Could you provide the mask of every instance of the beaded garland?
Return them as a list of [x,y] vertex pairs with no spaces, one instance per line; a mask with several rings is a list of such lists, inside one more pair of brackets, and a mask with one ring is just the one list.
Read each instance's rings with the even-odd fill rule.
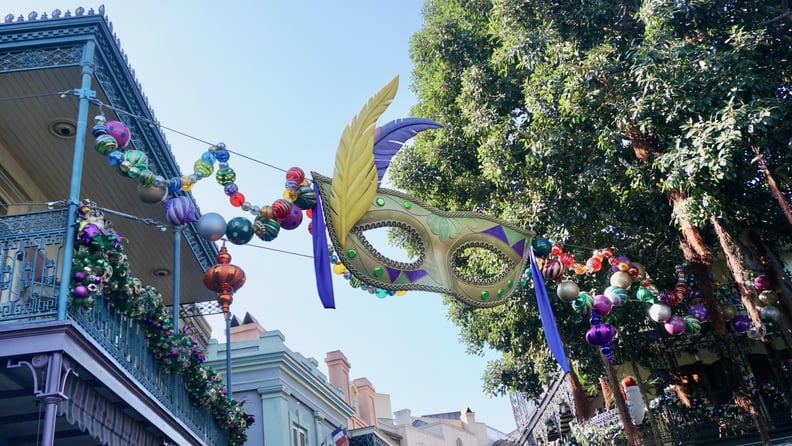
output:
[[[126,148],[130,140],[130,133],[127,127],[119,121],[107,121],[103,114],[95,116],[92,133],[95,138],[95,146],[98,153],[107,157],[110,165],[118,169],[120,174],[137,180],[140,189],[141,199],[149,203],[162,201],[168,192],[175,194],[191,190],[197,182],[214,174],[216,180],[222,187],[231,205],[254,216],[254,221],[236,222],[237,231],[241,225],[250,229],[263,241],[273,241],[281,228],[288,230],[294,229],[302,223],[303,211],[309,211],[317,204],[316,196],[303,170],[298,167],[288,168],[283,195],[268,205],[253,205],[240,190],[236,182],[237,174],[229,165],[230,153],[223,142],[213,145],[194,162],[192,174],[168,178],[154,174],[148,167],[148,158],[144,152]],[[193,220],[190,212],[185,211],[183,215],[168,215],[169,221],[175,225],[185,224]],[[246,234],[239,237],[226,233],[227,238],[234,244],[246,244],[250,239]],[[307,217],[311,219],[311,212],[306,212]],[[310,223],[307,230],[311,231]]]

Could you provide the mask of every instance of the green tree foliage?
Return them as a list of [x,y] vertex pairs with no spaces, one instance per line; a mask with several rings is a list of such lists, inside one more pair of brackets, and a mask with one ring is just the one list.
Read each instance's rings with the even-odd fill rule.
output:
[[[481,211],[533,229],[539,235],[561,243],[583,263],[595,248],[614,246],[617,252],[645,265],[659,287],[673,285],[673,266],[684,258],[679,249],[678,218],[687,218],[699,228],[709,246],[716,246],[706,223],[712,216],[727,217],[740,227],[753,227],[774,249],[789,241],[790,234],[754,160],[756,150],[763,154],[789,200],[790,132],[790,22],[779,1],[645,1],[433,0],[424,6],[424,27],[413,36],[414,87],[418,100],[412,115],[438,120],[445,128],[420,134],[413,145],[402,150],[390,171],[394,185],[441,209]],[[504,355],[487,369],[484,387],[494,394],[516,389],[538,397],[542,385],[557,376],[555,363],[546,348],[532,291],[528,289],[508,303],[492,309],[474,309],[449,299],[449,315],[461,328],[461,337],[474,354],[493,347]],[[554,310],[570,355],[585,385],[593,385],[602,368],[594,348],[582,342],[589,317],[574,313],[568,304],[553,300]],[[621,333],[622,351],[637,351],[635,334],[646,319],[644,303],[630,303],[613,312]],[[582,290],[603,289],[608,279],[576,276]],[[683,192],[683,216],[669,204],[669,191]]]

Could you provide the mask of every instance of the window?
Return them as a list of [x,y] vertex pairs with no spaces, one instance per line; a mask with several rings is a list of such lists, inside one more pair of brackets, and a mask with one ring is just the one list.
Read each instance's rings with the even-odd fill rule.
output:
[[307,439],[307,434],[306,430],[298,426],[293,426],[293,446],[306,446],[307,442],[306,437]]
[[459,438],[457,438],[456,441],[456,446],[463,446],[463,443],[461,439]]

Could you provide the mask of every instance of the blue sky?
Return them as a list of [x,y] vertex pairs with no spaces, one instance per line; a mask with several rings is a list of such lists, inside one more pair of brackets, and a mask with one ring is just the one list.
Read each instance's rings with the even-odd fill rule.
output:
[[[367,99],[395,75],[401,77],[397,97],[379,123],[406,116],[415,99],[410,89],[412,64],[409,59],[409,37],[422,26],[421,8],[424,0],[264,1],[138,1],[104,0],[105,9],[160,124],[204,141],[225,142],[229,149],[285,170],[293,166],[332,177],[335,152],[342,130]],[[507,433],[516,427],[508,399],[485,396],[481,388],[486,359],[468,354],[458,340],[458,329],[449,322],[440,295],[412,292],[400,297],[378,298],[349,286],[341,276],[334,277],[337,310],[323,310],[316,293],[311,258],[250,246],[228,245],[234,262],[247,271],[248,283],[236,295],[231,311],[240,315],[250,311],[266,329],[282,331],[290,348],[318,361],[324,371],[325,352],[339,349],[350,359],[352,378],[367,377],[378,392],[390,394],[393,410],[409,408],[416,415],[473,409],[478,420]],[[254,205],[268,204],[282,195],[285,178],[281,171],[232,155],[230,166],[236,170],[239,188]],[[249,215],[231,206],[214,179],[206,179],[193,189],[202,213],[217,212],[227,219]],[[26,16],[31,11],[51,13],[52,9],[97,8],[99,4],[42,0],[5,0],[0,12]],[[304,255],[312,253],[306,222],[294,231],[283,231],[275,241],[266,243],[254,238],[251,244]],[[192,164],[208,147],[196,140],[165,131],[183,173],[192,173]],[[222,321],[213,317],[214,337],[224,339]]]

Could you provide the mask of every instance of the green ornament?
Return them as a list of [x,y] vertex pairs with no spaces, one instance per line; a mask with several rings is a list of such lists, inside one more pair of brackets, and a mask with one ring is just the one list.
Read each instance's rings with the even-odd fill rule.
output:
[[215,175],[216,181],[221,185],[225,186],[232,183],[236,181],[236,173],[232,168],[228,167],[221,167]]

